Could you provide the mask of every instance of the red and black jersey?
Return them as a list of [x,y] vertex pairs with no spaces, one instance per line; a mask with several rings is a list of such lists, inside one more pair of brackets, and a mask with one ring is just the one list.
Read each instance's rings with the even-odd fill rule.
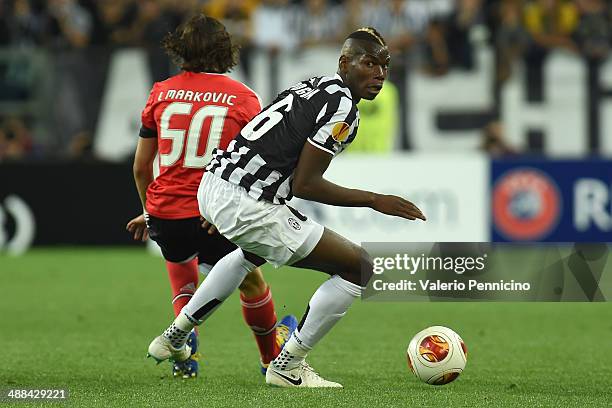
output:
[[224,75],[207,73],[183,72],[164,81],[154,84],[141,117],[142,121],[140,136],[146,138],[156,137],[158,141],[159,167],[159,174],[147,189],[146,211],[154,216],[166,219],[178,219],[198,216],[197,190],[205,168],[212,158],[213,149],[226,149],[229,143],[252,118],[260,112],[261,104],[258,96],[247,86]]

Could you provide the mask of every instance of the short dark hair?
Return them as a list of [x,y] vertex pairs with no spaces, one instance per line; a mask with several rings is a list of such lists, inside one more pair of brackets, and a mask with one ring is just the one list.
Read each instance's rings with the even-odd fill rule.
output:
[[173,61],[183,70],[193,72],[227,73],[237,64],[238,56],[238,47],[233,43],[230,35],[223,24],[216,19],[200,13],[191,17],[173,32],[166,35],[162,42],[162,46]]
[[347,39],[356,39],[368,41],[372,41],[384,47],[386,46],[386,42],[382,36],[375,28],[370,26],[366,26],[358,29],[348,35]]

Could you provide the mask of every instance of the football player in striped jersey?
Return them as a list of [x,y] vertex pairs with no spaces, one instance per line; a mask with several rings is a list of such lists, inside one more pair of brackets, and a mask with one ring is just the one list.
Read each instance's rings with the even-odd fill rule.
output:
[[426,220],[421,211],[411,202],[401,197],[342,187],[326,180],[323,176],[332,159],[346,148],[356,136],[359,120],[357,104],[361,98],[373,100],[380,91],[387,76],[390,57],[385,41],[375,29],[367,26],[350,34],[343,45],[336,75],[312,78],[301,82],[284,91],[246,125],[226,149],[216,149],[200,184],[198,199],[201,215],[239,248],[216,263],[208,277],[167,330],[150,344],[149,353],[161,359],[171,356],[172,352],[165,344],[170,338],[175,351],[184,345],[183,336],[193,327],[205,321],[238,286],[247,273],[266,262],[275,266],[288,265],[321,271],[330,275],[330,279],[323,283],[312,296],[299,325],[279,355],[270,364],[266,377],[267,384],[284,387],[342,387],[339,383],[323,379],[305,361],[306,356],[345,313],[372,276],[371,258],[361,247],[310,219],[286,204],[292,196],[336,206],[368,207],[382,213],[410,220]]

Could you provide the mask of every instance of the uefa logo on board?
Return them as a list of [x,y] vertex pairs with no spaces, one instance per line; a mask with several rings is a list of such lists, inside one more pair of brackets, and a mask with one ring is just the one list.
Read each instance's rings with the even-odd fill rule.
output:
[[508,171],[499,178],[493,188],[493,196],[492,209],[494,226],[499,234],[510,240],[530,241],[545,238],[557,226],[561,212],[562,201],[557,185],[549,176],[537,169],[524,167]]

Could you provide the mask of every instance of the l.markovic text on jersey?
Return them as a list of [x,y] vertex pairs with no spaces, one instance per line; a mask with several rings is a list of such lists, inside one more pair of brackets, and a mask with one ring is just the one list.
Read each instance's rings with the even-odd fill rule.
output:
[[237,96],[221,92],[200,92],[189,90],[179,89],[177,90],[171,89],[169,90],[160,92],[157,99],[158,101],[167,100],[180,100],[196,102],[209,102],[225,104],[230,106],[234,106],[234,100]]

